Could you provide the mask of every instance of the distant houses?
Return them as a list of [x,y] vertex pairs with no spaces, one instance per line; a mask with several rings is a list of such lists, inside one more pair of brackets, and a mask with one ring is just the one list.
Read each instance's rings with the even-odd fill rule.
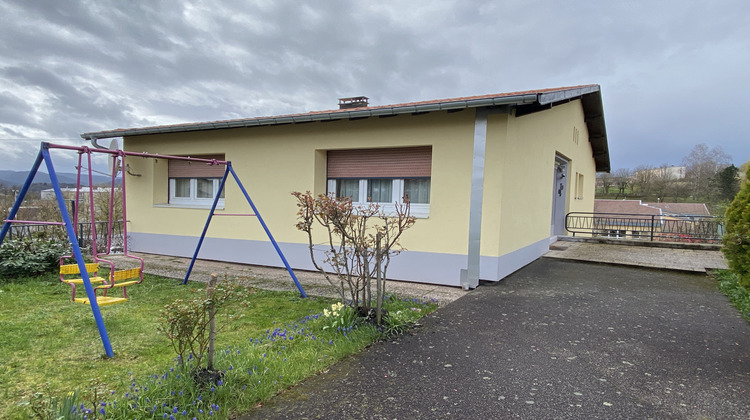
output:
[[[61,190],[65,199],[70,200],[75,199],[76,188],[61,188]],[[41,191],[41,199],[46,200],[51,200],[55,199],[55,193],[54,189],[50,188]],[[112,188],[104,187],[95,187],[93,190],[94,195],[105,194],[109,195]],[[80,190],[81,198],[87,197],[90,191],[90,187],[81,187]]]

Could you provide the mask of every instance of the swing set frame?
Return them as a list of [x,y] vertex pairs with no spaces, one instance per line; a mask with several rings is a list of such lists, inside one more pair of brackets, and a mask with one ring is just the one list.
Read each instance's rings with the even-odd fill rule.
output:
[[[215,165],[225,165],[225,170],[206,221],[184,279],[181,284],[185,285],[189,278],[214,215],[229,216],[253,216],[257,218],[299,291],[302,298],[307,296],[282,251],[233,168],[230,161],[132,152],[117,150],[62,145],[42,142],[36,159],[22,188],[19,193],[11,210],[0,231],[0,247],[13,223],[40,223],[14,219],[42,163],[44,162],[52,184],[63,222],[42,222],[47,224],[64,225],[72,250],[86,293],[100,335],[106,356],[112,358],[114,354],[102,316],[95,289],[92,284],[80,246],[75,228],[68,212],[64,197],[50,155],[50,149],[59,149],[73,151],[88,155],[89,169],[89,180],[91,181],[91,153],[102,153],[115,157],[112,173],[112,184],[119,171],[116,163],[121,160],[125,169],[124,157],[128,156],[172,160],[180,160]],[[221,193],[224,189],[229,173],[233,177],[253,211],[251,214],[215,214]],[[123,169],[123,225],[127,224],[125,189],[125,172]],[[127,257],[127,228],[123,226],[123,247]],[[80,190],[80,181],[81,161],[79,158],[77,194]],[[113,194],[110,198],[110,231],[111,224]],[[92,227],[95,223],[93,204],[91,207]],[[93,248],[91,253],[98,259],[97,249]],[[100,260],[109,263],[112,270],[110,276],[114,271],[114,264],[105,260]],[[143,276],[143,261],[141,260],[140,276]],[[108,242],[108,254],[111,244],[111,233]],[[92,234],[95,238],[95,232],[92,228]],[[93,247],[97,246],[94,238]],[[93,200],[90,192],[89,200]],[[89,188],[93,188],[90,181]]]

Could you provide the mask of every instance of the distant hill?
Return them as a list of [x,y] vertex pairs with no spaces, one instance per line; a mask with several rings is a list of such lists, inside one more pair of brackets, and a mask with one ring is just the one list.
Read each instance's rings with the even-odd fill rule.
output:
[[[28,176],[28,172],[22,171],[0,170],[0,186],[12,187],[17,186],[22,186]],[[57,176],[60,184],[66,186],[76,186],[76,179],[77,175],[74,173],[65,173],[57,172]],[[39,171],[34,178],[33,184],[51,184],[49,176],[46,172]],[[98,175],[93,175],[93,181],[94,185],[108,184],[111,182],[109,177]],[[83,186],[88,186],[88,176],[82,176],[81,182]]]

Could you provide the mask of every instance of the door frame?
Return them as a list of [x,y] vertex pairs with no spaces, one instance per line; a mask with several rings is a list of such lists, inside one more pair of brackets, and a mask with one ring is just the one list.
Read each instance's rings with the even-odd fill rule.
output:
[[554,163],[553,171],[551,225],[550,236],[555,237],[565,234],[565,218],[567,206],[570,164],[571,160],[556,152]]

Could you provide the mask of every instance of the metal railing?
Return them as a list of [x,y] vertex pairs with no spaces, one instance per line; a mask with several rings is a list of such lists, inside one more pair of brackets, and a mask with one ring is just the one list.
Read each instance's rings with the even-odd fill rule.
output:
[[603,213],[571,212],[566,215],[565,224],[566,230],[574,235],[579,234],[586,234],[595,237],[618,238],[627,238],[636,240],[682,242],[709,243],[719,243],[724,233],[723,223],[717,218],[712,216],[654,215],[615,213]]
[[[12,224],[7,234],[7,239],[42,238],[67,240],[67,235],[64,226],[47,224],[41,222],[36,223]],[[78,240],[79,244],[82,249],[91,250],[92,242],[92,224],[89,222],[79,222],[77,232]],[[98,252],[107,252],[108,222],[104,221],[96,222],[96,237]],[[123,236],[122,221],[113,221],[112,233],[111,252],[122,251],[123,245]]]

